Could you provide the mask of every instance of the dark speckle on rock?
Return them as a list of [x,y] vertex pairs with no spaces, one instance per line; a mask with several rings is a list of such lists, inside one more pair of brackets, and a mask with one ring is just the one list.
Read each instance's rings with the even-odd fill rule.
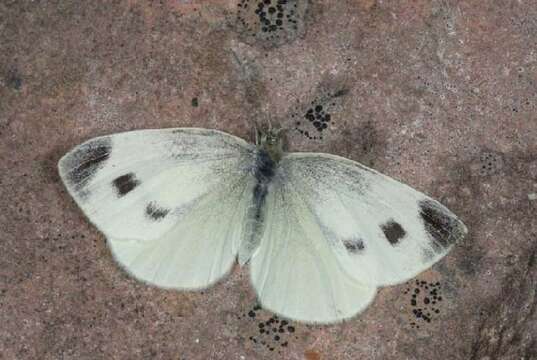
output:
[[237,10],[237,15],[235,27],[243,41],[252,44],[258,44],[266,48],[276,47],[293,41],[304,34],[305,30],[305,23],[309,0],[239,0]]
[[342,84],[339,84],[332,79],[323,82],[318,88],[316,96],[313,99],[307,106],[301,106],[290,115],[291,118],[294,123],[294,130],[305,137],[310,140],[323,140],[326,132],[330,130],[330,126],[333,126],[337,123],[333,120],[341,110],[342,96],[349,92],[345,89],[341,89]]
[[502,170],[504,161],[501,153],[490,151],[484,151],[479,155],[479,159],[477,164],[479,175],[484,177],[489,176],[496,174]]
[[5,76],[4,83],[5,81],[6,86],[12,89],[16,90],[20,90],[22,86],[23,82],[22,78],[19,72],[15,69],[10,69]]
[[284,356],[284,348],[288,346],[290,341],[294,341],[296,339],[290,335],[295,332],[295,328],[291,326],[288,320],[281,320],[278,316],[269,314],[270,312],[263,310],[260,305],[255,305],[247,312],[247,316],[251,321],[255,321],[256,326],[251,327],[248,338],[259,350],[263,349],[266,351],[275,351],[280,355]]
[[[437,299],[437,295],[441,293],[441,286],[439,281],[431,282],[414,280],[407,282],[407,288],[403,293],[406,295],[411,293],[411,297],[409,300],[410,307],[407,307],[407,311],[408,323],[411,328],[418,329],[426,324],[436,320],[436,315],[440,314],[441,310],[440,305],[437,305],[435,301],[431,302],[431,298]],[[415,286],[411,292],[411,286]]]

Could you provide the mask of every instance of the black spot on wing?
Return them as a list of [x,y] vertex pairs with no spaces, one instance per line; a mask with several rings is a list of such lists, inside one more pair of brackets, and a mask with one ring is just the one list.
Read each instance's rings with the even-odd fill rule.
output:
[[136,177],[134,173],[129,173],[119,177],[112,181],[112,183],[116,190],[119,198],[123,196],[130,192],[139,185],[140,185],[140,181]]
[[112,149],[111,140],[107,137],[95,139],[79,146],[62,161],[61,166],[66,175],[66,180],[76,191],[81,192],[88,184],[92,177],[103,167],[105,162],[110,156]]
[[146,214],[150,219],[155,221],[159,221],[166,217],[170,211],[169,209],[163,208],[159,206],[154,202],[150,202],[146,207]]
[[365,248],[364,244],[362,240],[357,238],[350,238],[352,239],[347,239],[343,240],[343,243],[345,247],[349,253],[354,254],[361,252]]
[[389,220],[389,221],[382,225],[381,224],[381,228],[386,238],[390,243],[391,245],[395,245],[400,242],[401,239],[405,237],[406,233],[406,232],[401,225],[393,220]]
[[418,203],[420,210],[420,215],[426,231],[429,235],[433,248],[438,251],[447,248],[464,237],[466,230],[464,225],[461,221],[435,201],[431,200],[423,200]]

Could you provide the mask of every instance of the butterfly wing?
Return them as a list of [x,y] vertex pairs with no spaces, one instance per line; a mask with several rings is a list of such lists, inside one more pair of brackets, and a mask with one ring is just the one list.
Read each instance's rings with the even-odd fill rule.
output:
[[250,260],[251,280],[263,307],[291,319],[307,322],[330,323],[350,317],[365,309],[374,298],[377,286],[362,284],[348,276],[339,265],[338,259],[332,251],[329,243],[324,240],[318,224],[307,206],[293,189],[291,184],[284,184],[276,180],[269,190],[266,201],[265,230],[258,249]]
[[244,218],[251,201],[254,179],[252,171],[255,155],[253,146],[241,139],[219,131],[202,129],[165,129],[133,131],[92,139],[73,149],[59,161],[59,170],[61,177],[69,192],[86,215],[104,234],[115,258],[135,277],[161,287],[192,288],[206,287],[220,278],[232,267],[242,235]]
[[447,254],[453,244],[462,239],[466,233],[466,227],[453,213],[436,201],[402,183],[348,159],[326,154],[291,153],[282,158],[267,199],[267,205],[271,204],[267,215],[265,231],[259,249],[251,260],[252,281],[263,305],[274,311],[294,319],[326,323],[348,318],[366,307],[373,297],[375,287],[404,282],[426,269]]

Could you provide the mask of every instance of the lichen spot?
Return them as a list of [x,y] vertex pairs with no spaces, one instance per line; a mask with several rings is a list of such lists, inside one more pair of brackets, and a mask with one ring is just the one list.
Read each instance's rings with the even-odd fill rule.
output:
[[405,238],[406,232],[401,225],[392,219],[380,226],[386,238],[391,245],[395,245],[399,243],[401,239]]

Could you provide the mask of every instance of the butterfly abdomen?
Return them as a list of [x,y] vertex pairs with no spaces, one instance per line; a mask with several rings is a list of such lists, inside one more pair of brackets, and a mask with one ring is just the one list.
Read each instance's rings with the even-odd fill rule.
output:
[[264,205],[268,189],[266,184],[257,183],[254,188],[253,201],[247,211],[247,219],[244,225],[244,233],[243,244],[241,244],[241,248],[247,249],[248,259],[251,254],[257,248],[263,228],[264,218]]
[[244,225],[243,232],[244,236],[241,243],[239,254],[239,263],[242,265],[246,263],[257,248],[259,244],[264,227],[265,204],[268,191],[268,187],[274,175],[276,164],[265,150],[262,149],[258,151],[253,171],[256,181],[253,191],[252,202],[247,211],[247,219]]

